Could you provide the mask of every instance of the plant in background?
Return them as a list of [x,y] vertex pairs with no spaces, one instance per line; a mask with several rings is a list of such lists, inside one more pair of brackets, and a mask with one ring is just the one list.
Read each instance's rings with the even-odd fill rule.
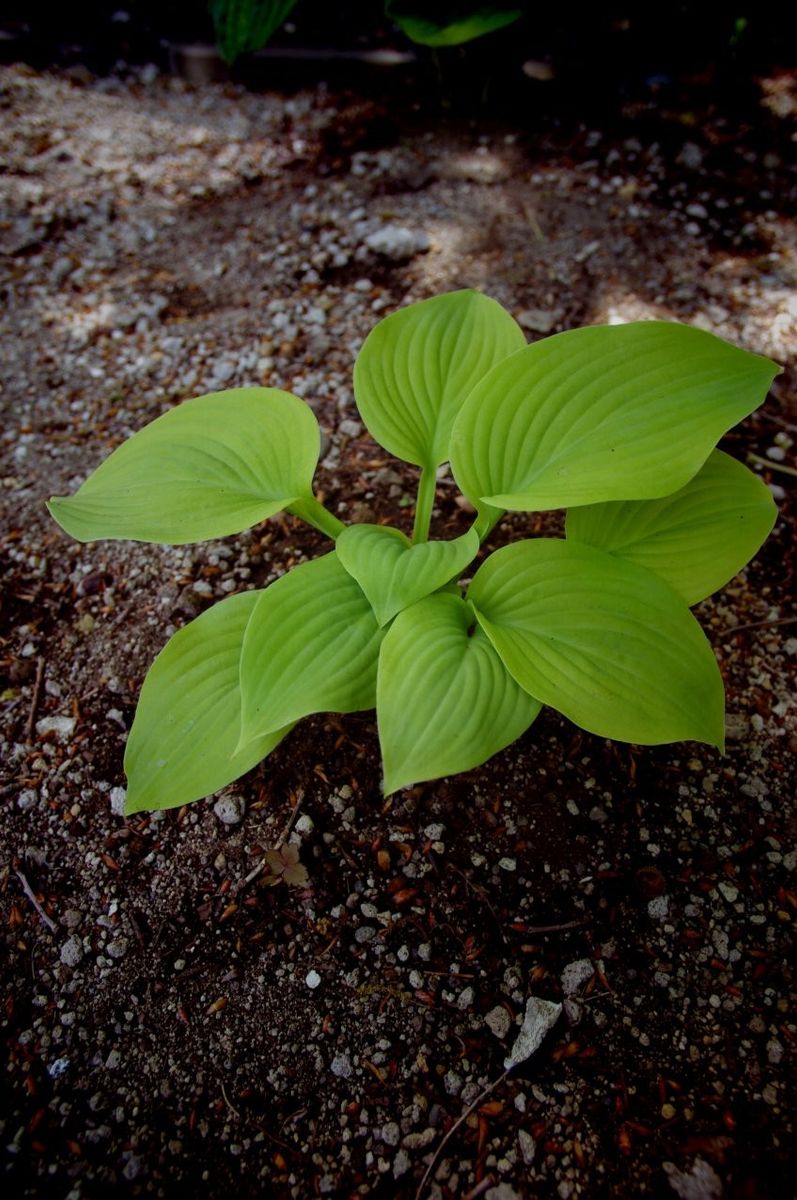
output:
[[[478,38],[516,21],[524,14],[521,8],[503,3],[486,3],[482,0],[434,0],[421,3],[410,0],[385,0],[385,15],[395,22],[413,42],[433,47],[453,46]],[[297,0],[208,0],[219,51],[227,63],[232,64],[243,54],[258,50],[265,45],[294,9]]]
[[[594,735],[642,744],[695,740],[723,747],[725,697],[716,659],[689,607],[724,585],[751,558],[773,527],[776,511],[769,490],[747,468],[714,447],[719,437],[761,403],[778,367],[696,328],[660,321],[578,329],[527,345],[519,326],[499,304],[478,292],[460,290],[411,305],[379,322],[361,348],[354,370],[355,399],[369,432],[388,452],[421,469],[412,537],[389,525],[344,524],[321,504],[311,488],[321,443],[316,417],[302,399],[269,387],[236,389],[187,401],[152,422],[111,453],[72,497],[51,499],[49,512],[77,539],[118,538],[177,544],[235,534],[285,509],[332,538],[331,552],[294,568],[267,587],[226,598],[174,634],[145,678],[126,751],[127,812],[181,805],[223,788],[266,756],[301,718],[314,713],[377,709],[385,792],[474,768],[524,734],[546,703]],[[473,565],[481,545],[505,511],[541,512],[566,508],[566,537],[513,541]],[[477,514],[469,531],[453,540],[428,540],[438,471],[446,462]]]
[[298,0],[208,0],[219,52],[229,65],[244,53],[253,52],[264,46],[287,18]]
[[433,47],[458,45],[483,36],[517,21],[524,14],[521,6],[504,3],[486,3],[482,0],[399,0],[385,0],[385,15],[395,21],[406,35],[414,42]]

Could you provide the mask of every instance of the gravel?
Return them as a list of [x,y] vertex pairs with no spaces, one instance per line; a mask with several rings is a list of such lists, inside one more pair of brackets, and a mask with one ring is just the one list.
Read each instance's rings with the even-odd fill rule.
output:
[[[2,436],[3,708],[0,716],[5,978],[4,1172],[13,1195],[117,1194],[366,1195],[378,1189],[409,1200],[439,1148],[429,1196],[571,1196],[647,1194],[776,1196],[793,1174],[794,919],[795,664],[792,585],[797,243],[788,196],[786,117],[744,122],[713,112],[629,111],[620,127],[516,130],[410,120],[399,138],[375,145],[388,113],[375,102],[315,89],[287,97],[217,86],[196,90],[151,72],[103,81],[7,67],[0,71]],[[219,597],[268,583],[326,546],[323,539],[283,516],[236,537],[194,548],[70,542],[47,518],[44,499],[73,490],[114,444],[182,399],[219,386],[284,386],[307,398],[324,429],[319,488],[342,519],[410,521],[416,477],[370,441],[352,401],[351,369],[357,349],[379,315],[443,289],[480,286],[512,311],[533,338],[584,323],[659,318],[686,320],[786,363],[769,404],[723,444],[762,473],[782,511],[770,543],[743,574],[697,611],[725,674],[729,712],[727,754],[690,746],[626,747],[588,736],[546,709],[518,744],[469,774],[383,798],[372,713],[302,721],[268,761],[221,796],[183,809],[123,819],[125,744],[143,675],[169,635]],[[293,814],[302,788],[296,832],[308,884],[239,887]],[[436,530],[451,537],[468,525],[445,473],[438,484]],[[526,536],[526,517],[506,520],[498,537]],[[578,1006],[578,1023],[560,1019],[564,999]],[[557,532],[556,517],[543,516],[533,530]]]

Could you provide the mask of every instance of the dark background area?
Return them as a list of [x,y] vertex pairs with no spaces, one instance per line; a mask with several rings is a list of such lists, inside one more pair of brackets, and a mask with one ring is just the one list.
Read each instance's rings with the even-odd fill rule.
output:
[[[256,67],[244,57],[234,69],[232,76],[259,87],[271,86],[280,73],[273,60],[289,49],[356,51],[390,48],[414,55],[412,64],[379,72],[379,87],[404,89],[409,81],[426,85],[424,100],[438,99],[447,107],[496,111],[522,118],[525,106],[537,106],[541,92],[547,108],[580,108],[590,115],[629,99],[650,94],[671,100],[710,92],[713,100],[741,110],[754,100],[754,76],[790,66],[797,26],[794,9],[774,2],[734,7],[720,3],[686,3],[666,5],[521,5],[526,13],[519,22],[466,45],[435,51],[413,44],[384,14],[380,0],[345,0],[334,5],[301,0],[282,29],[278,31]],[[175,44],[213,41],[213,28],[207,5],[186,0],[166,5],[149,0],[131,3],[97,2],[76,5],[11,0],[0,13],[1,53],[6,60],[26,61],[37,67],[82,65],[102,75],[121,66],[152,62],[167,70]],[[307,70],[318,73],[318,59],[302,64],[292,59],[290,75],[299,86],[307,81]],[[523,72],[523,64],[530,61],[552,68],[553,78],[544,82]]]

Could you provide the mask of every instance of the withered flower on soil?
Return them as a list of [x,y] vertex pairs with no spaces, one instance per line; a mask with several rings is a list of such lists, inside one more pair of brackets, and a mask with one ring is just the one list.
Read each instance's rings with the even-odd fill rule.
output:
[[263,882],[271,887],[282,881],[290,886],[297,887],[308,883],[308,873],[305,867],[299,860],[299,851],[296,845],[289,843],[277,849],[267,851],[264,856],[267,867],[267,872],[263,877]]

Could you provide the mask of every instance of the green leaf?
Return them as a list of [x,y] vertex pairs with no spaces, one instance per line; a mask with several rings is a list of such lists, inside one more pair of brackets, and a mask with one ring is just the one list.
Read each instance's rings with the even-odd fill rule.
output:
[[245,628],[261,593],[252,591],[230,597],[213,606],[174,635],[155,660],[144,681],[125,752],[125,769],[128,779],[125,813],[177,807],[214,793],[252,768],[280,742],[290,729],[290,725],[255,740],[240,752],[236,751],[240,730],[239,661]]
[[437,47],[457,45],[485,35],[516,21],[522,16],[522,8],[509,8],[504,4],[462,0],[458,3],[420,3],[416,0],[387,0],[385,7],[386,15],[396,22],[407,36],[416,43]]
[[568,539],[592,545],[613,555],[637,563],[660,576],[691,605],[722,587],[752,558],[772,530],[778,513],[769,489],[748,468],[720,451],[713,451],[700,471],[681,490],[661,499],[616,502],[580,507],[568,511],[566,527]]
[[255,51],[263,47],[284,21],[295,6],[297,0],[210,0],[210,10],[213,21],[217,45],[222,56],[228,64],[232,64],[242,53]]
[[378,724],[384,767],[384,788],[386,795],[411,784],[475,768],[519,737],[536,717],[542,706],[516,684],[475,620],[471,607],[460,598],[445,592],[428,597],[400,613],[386,635],[380,652],[377,691]]
[[469,391],[497,362],[525,345],[524,335],[513,319],[497,302],[477,292],[464,290],[441,295],[403,308],[382,320],[365,340],[354,367],[354,389],[357,406],[372,436],[393,455],[432,471],[448,459],[452,424]]
[[492,554],[477,571],[468,593],[479,620],[508,669],[523,688],[591,732],[608,738],[644,744],[696,739],[722,748],[724,728],[724,693],[718,666],[705,636],[683,600],[662,580],[643,568],[581,543],[542,539],[511,544]]
[[736,348],[704,331],[673,323],[653,321],[617,326],[597,326],[558,334],[531,345],[494,367],[472,390],[451,432],[451,465],[459,487],[473,502],[486,501],[497,508],[539,511],[606,501],[660,497],[683,487],[699,469],[722,434],[761,403],[778,368],[767,359]]
[[313,713],[329,711],[342,713],[374,708],[378,651],[383,637],[371,607],[359,586],[345,570],[334,552],[294,568],[262,592],[245,634],[241,661],[242,733],[240,745]]
[[365,524],[358,524],[346,528],[336,539],[336,553],[345,568],[359,584],[372,606],[380,626],[385,625],[395,614],[441,588],[464,569],[475,557],[479,549],[479,538],[474,529],[451,541],[434,541],[412,545],[407,537],[396,528]]
[[297,397],[277,389],[241,388],[203,396],[186,402],[159,417],[112,452],[72,497],[53,497],[47,507],[60,526],[80,542],[106,538],[181,544],[235,534],[277,513],[296,500],[310,497],[320,448],[320,430],[311,409]]

